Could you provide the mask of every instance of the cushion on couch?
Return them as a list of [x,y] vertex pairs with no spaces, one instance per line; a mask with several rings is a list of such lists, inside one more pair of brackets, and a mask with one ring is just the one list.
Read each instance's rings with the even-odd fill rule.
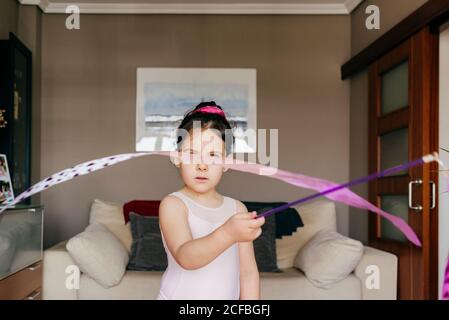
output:
[[99,199],[95,199],[91,205],[89,223],[91,224],[100,223],[106,226],[124,245],[128,252],[130,252],[132,239],[130,224],[125,222],[122,210],[122,205],[114,202],[104,201]]
[[126,223],[130,220],[129,216],[131,212],[138,214],[142,216],[158,216],[159,207],[161,200],[133,200],[128,202],[123,205],[123,213],[124,219]]
[[[159,227],[159,218],[151,216],[144,216],[131,212],[129,216],[131,225],[132,237],[133,237],[130,258],[127,270],[144,271],[162,271],[166,269],[168,262]],[[262,227],[263,233],[253,242],[256,261],[258,268],[260,272],[282,272],[277,266],[276,253],[276,220],[274,216],[271,216],[266,219],[266,223]]]
[[260,287],[262,300],[333,300],[337,299],[342,300],[357,300],[362,298],[362,284],[359,278],[352,274],[342,281],[336,284],[329,289],[321,289],[312,284],[307,278],[304,273],[296,268],[282,269],[283,273],[260,273]]
[[[288,208],[275,215],[276,223],[276,238],[280,239],[284,236],[288,236],[297,231],[297,229],[303,226],[303,223],[300,215],[295,208]],[[123,204],[123,214],[125,222],[128,223],[130,213],[133,212],[143,216],[158,216],[158,212],[160,203],[160,200],[134,200]],[[261,212],[286,204],[286,202],[265,202],[243,201],[249,212],[254,211]]]
[[291,236],[287,236],[276,240],[277,256],[277,264],[280,269],[292,268],[294,263],[295,258],[300,248],[318,231],[324,229],[336,230],[336,217],[335,204],[329,200],[322,199],[305,204],[298,207],[304,225],[299,231],[292,234]]
[[301,249],[295,259],[294,266],[303,271],[307,277],[315,286],[325,289],[329,289],[335,284],[347,278],[349,274],[353,272],[363,256],[363,244],[359,241],[351,239],[331,230],[321,230],[314,235]]
[[[276,222],[276,238],[280,239],[284,236],[289,236],[296,232],[299,228],[304,226],[300,215],[295,208],[288,208],[282,211],[281,211],[274,215]],[[263,202],[243,201],[243,203],[247,208],[249,212],[256,211],[260,214],[261,213],[280,206],[286,204],[286,202]]]
[[132,242],[130,259],[127,268],[128,270],[145,271],[162,271],[166,269],[168,264],[167,257],[163,244],[159,224],[159,217],[144,216],[131,212],[129,216],[130,218],[132,237],[133,238]]
[[277,265],[276,244],[276,219],[273,215],[266,218],[263,226],[262,227],[262,233],[257,239],[253,241],[254,252],[257,265],[259,272],[281,272]]
[[67,250],[82,272],[92,278],[102,286],[107,288],[118,284],[121,280],[125,272],[129,257],[127,250],[118,238],[105,226],[98,223],[88,225],[84,232],[80,233],[69,240],[66,245]]

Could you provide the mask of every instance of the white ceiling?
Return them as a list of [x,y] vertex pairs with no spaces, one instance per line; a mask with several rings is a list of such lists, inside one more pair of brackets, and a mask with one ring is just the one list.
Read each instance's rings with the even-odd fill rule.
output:
[[80,13],[105,14],[344,14],[349,14],[364,0],[283,0],[279,1],[273,0],[219,0],[215,1],[209,0],[77,0],[17,0],[24,5],[37,5],[46,13],[65,13],[65,9],[71,5],[77,5],[80,9]]

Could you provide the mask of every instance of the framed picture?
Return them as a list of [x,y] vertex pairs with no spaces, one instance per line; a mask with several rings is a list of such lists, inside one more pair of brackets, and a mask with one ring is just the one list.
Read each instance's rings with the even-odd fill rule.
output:
[[0,205],[5,204],[14,200],[14,196],[12,184],[9,170],[6,155],[2,154],[0,154]]
[[223,108],[233,127],[235,139],[235,152],[242,153],[251,153],[256,152],[257,143],[256,139],[248,138],[247,130],[251,129],[257,132],[256,114],[256,69],[200,68],[137,68],[136,130],[136,151],[175,151],[176,143],[175,131],[186,113],[200,103],[206,101],[214,101]]

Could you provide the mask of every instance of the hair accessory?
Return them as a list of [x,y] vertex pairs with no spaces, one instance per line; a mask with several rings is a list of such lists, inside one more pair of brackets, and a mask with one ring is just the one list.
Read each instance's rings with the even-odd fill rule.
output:
[[191,114],[198,113],[198,112],[207,113],[217,114],[223,117],[226,117],[224,111],[218,107],[216,106],[205,106],[193,111]]

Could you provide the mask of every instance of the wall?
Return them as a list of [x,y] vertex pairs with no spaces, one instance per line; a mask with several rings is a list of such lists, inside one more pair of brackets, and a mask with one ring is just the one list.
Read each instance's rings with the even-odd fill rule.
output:
[[18,11],[19,3],[15,0],[2,0],[0,3],[0,39],[9,39],[9,32],[12,32],[17,33]]
[[[376,0],[370,1],[364,0],[351,15],[351,50],[353,56],[362,50],[426,2],[426,0]],[[363,70],[350,79],[350,149],[350,178],[352,179],[363,176],[368,174],[368,133],[368,75],[367,70]],[[349,232],[350,236],[367,244],[368,232],[368,218],[366,211],[354,208],[350,208],[350,213]],[[380,30],[367,30],[365,26],[365,21],[368,16],[365,12],[366,7],[372,4],[376,5],[380,8],[381,26]],[[353,189],[356,193],[366,198],[368,197],[368,185],[364,184]]]
[[[207,67],[258,68],[258,128],[279,128],[279,166],[284,169],[341,182],[347,181],[349,174],[349,82],[340,81],[340,65],[350,57],[350,21],[348,16],[302,16],[162,15],[82,15],[80,30],[65,30],[65,15],[44,14],[42,19],[42,126],[41,173],[43,177],[78,163],[108,155],[134,151],[135,131],[136,67]],[[76,234],[86,228],[91,201],[96,198],[122,203],[134,199],[159,199],[182,186],[177,170],[166,158],[148,157],[130,161],[58,186],[42,193],[42,202],[46,206],[45,227],[45,247]],[[311,193],[271,179],[234,172],[227,172],[219,187],[219,192],[241,200],[289,201]],[[338,205],[338,226],[343,235],[348,233],[348,207]]]
[[[428,1],[426,0],[397,0],[393,1],[389,0],[364,0],[351,15],[351,53],[354,55],[362,50],[381,36],[421,6]],[[379,7],[380,11],[380,30],[366,30],[365,23],[368,14],[365,13],[366,9],[370,5],[375,5]]]

